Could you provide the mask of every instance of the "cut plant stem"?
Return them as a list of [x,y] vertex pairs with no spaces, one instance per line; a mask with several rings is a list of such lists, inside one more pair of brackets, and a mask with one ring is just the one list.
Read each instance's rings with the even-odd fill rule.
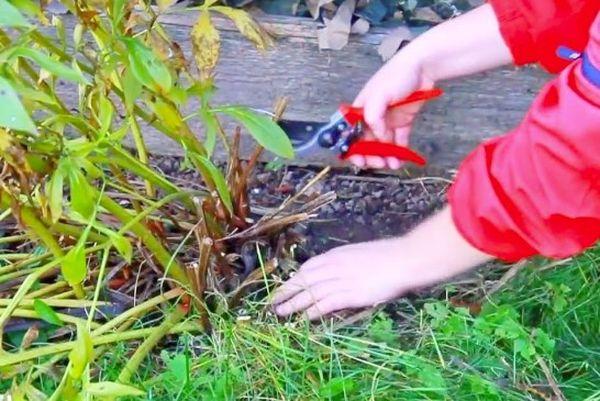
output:
[[[29,239],[29,236],[25,234],[21,234],[23,235],[16,235],[12,236],[0,237],[0,244],[6,244],[14,242],[20,242],[25,241]],[[10,210],[7,211],[10,213]]]
[[[135,145],[138,155],[139,161],[145,165],[149,164],[148,152],[138,123],[135,115],[129,117],[130,126]],[[145,182],[146,192],[148,196],[153,198],[155,196],[155,192],[151,182],[147,180]]]
[[[41,316],[38,315],[36,311],[28,309],[18,308],[13,310],[11,314],[13,317],[17,317],[33,319],[41,319]],[[55,312],[59,319],[64,322],[74,324],[80,323],[85,324],[86,322],[85,320],[80,318],[65,314]],[[98,328],[100,325],[94,322],[92,324],[92,328]],[[0,308],[0,314],[5,310]]]
[[181,288],[177,288],[150,299],[124,312],[92,332],[92,336],[99,336],[127,322],[133,322],[144,313],[169,300],[182,296],[184,292]]
[[[184,285],[188,284],[187,276],[183,268],[163,246],[147,227],[140,223],[133,223],[130,229],[142,242],[150,251],[166,271],[164,272],[180,283]],[[125,225],[132,221],[134,218],[131,213],[107,196],[103,195],[100,200],[101,206],[120,220]]]
[[60,290],[69,286],[66,281],[58,281],[58,282],[44,286],[44,287],[30,293],[25,296],[25,299],[33,299],[43,297],[47,295],[51,294],[56,291]]
[[[52,298],[42,299],[38,298],[49,306],[60,308],[85,308],[90,307],[95,303],[92,301],[84,300],[80,300],[58,299]],[[32,308],[35,300],[26,298],[25,298],[18,303],[18,307],[25,307]],[[0,307],[5,307],[9,305],[11,301],[10,299],[6,299],[0,298]],[[101,306],[109,305],[109,302],[99,301],[97,304]]]
[[[14,365],[46,356],[65,353],[70,351],[77,344],[76,340],[63,343],[50,345],[28,350],[18,353],[3,353],[0,359],[0,368]],[[92,344],[95,346],[133,340],[148,337],[155,332],[156,328],[147,328],[143,329],[133,330],[120,333],[115,333],[102,336],[92,337]],[[173,334],[185,332],[200,332],[201,330],[197,324],[188,322],[179,324],[173,327],[164,334]]]
[[[54,257],[62,259],[65,255],[62,248],[56,240],[50,231],[38,218],[34,210],[26,206],[22,206],[20,209],[20,215],[21,219],[28,229],[43,242],[49,250],[53,253]],[[81,299],[86,298],[81,283],[76,283],[71,285],[77,297]]]
[[132,375],[136,372],[146,356],[147,356],[163,337],[168,334],[170,330],[186,316],[186,311],[178,305],[176,305],[173,311],[167,315],[161,325],[153,329],[146,339],[135,352],[122,370],[118,378],[118,381],[125,384],[129,382]]

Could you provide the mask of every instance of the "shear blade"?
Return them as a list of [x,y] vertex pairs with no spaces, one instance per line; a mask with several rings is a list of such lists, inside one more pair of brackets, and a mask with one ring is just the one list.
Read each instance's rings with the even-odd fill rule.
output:
[[315,136],[325,124],[323,123],[312,122],[292,120],[280,120],[277,122],[287,135],[295,149],[302,149],[314,142]]

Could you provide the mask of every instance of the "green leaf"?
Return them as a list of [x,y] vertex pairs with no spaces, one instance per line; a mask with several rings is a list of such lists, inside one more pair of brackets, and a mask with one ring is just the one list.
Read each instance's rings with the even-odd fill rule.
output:
[[123,258],[130,264],[132,259],[133,253],[133,249],[131,244],[129,240],[124,236],[118,234],[112,231],[110,235],[109,233],[110,239],[112,244]]
[[98,382],[88,384],[85,389],[88,394],[99,397],[123,397],[130,396],[141,397],[146,395],[146,392],[132,386],[127,385],[119,383],[111,382]]
[[319,395],[324,399],[330,399],[334,398],[343,394],[349,394],[354,390],[356,386],[356,382],[349,378],[338,377],[332,379],[319,388]]
[[536,329],[534,333],[535,337],[535,346],[539,349],[544,353],[550,355],[555,350],[556,341],[553,339],[546,333],[541,329]]
[[134,75],[140,83],[150,89],[158,92],[167,93],[172,89],[172,79],[170,71],[154,52],[137,39],[126,37],[121,38],[128,50],[129,63]]
[[0,108],[0,127],[21,131],[24,131],[33,134],[37,134],[37,130],[35,125],[28,113],[25,110],[19,98],[8,80],[0,76],[0,104],[2,105]]
[[215,185],[215,187],[223,203],[230,213],[233,213],[233,206],[231,196],[225,178],[221,172],[208,158],[192,153],[191,158],[195,161],[199,163],[202,167],[208,171]]
[[189,373],[190,366],[189,359],[186,353],[181,352],[176,354],[171,358],[166,350],[161,351],[161,357],[165,364],[167,368],[165,372],[165,377],[172,381],[179,386],[184,386],[189,380]]
[[268,117],[256,113],[246,108],[237,106],[227,106],[212,110],[218,112],[228,115],[237,120],[245,126],[249,132],[261,146],[281,157],[290,159],[294,157],[294,151],[291,143],[288,137],[278,124]]
[[58,326],[64,326],[62,321],[54,310],[43,301],[39,299],[35,299],[33,302],[33,307],[39,317],[43,320],[51,324]]
[[76,285],[81,283],[85,280],[87,273],[87,264],[84,246],[83,243],[79,243],[74,247],[65,255],[61,268],[61,272],[66,281],[71,285]]
[[204,123],[205,129],[205,136],[206,136],[204,144],[205,147],[209,156],[211,156],[214,150],[216,144],[216,140],[218,127],[218,123],[215,115],[209,111],[205,109],[200,109],[200,116]]
[[27,28],[31,26],[19,11],[17,8],[16,8],[6,0],[0,0],[0,27],[22,27]]
[[88,219],[92,216],[95,206],[95,198],[90,195],[94,192],[90,188],[90,186],[85,177],[81,172],[78,167],[75,167],[70,170],[70,203],[71,209],[79,214],[86,219]]
[[113,26],[115,27],[119,25],[125,13],[126,7],[125,8],[126,0],[115,0],[113,1],[111,17],[112,17]]
[[100,95],[98,102],[99,106],[99,113],[98,117],[100,121],[100,134],[105,135],[110,128],[112,123],[114,111],[114,107],[111,101],[104,95]]
[[54,224],[59,220],[62,215],[63,197],[63,190],[64,178],[63,173],[61,169],[57,169],[52,175],[48,188],[48,194],[51,219]]
[[83,84],[89,83],[80,72],[69,67],[51,58],[47,55],[33,48],[21,47],[17,47],[0,54],[0,60],[13,60],[18,57],[22,57],[27,58],[37,63],[41,67],[55,76]]
[[69,354],[69,359],[70,363],[68,372],[70,377],[77,380],[82,376],[87,366],[93,359],[93,343],[89,331],[82,323],[78,323],[77,328],[78,335],[74,347]]
[[24,86],[17,83],[13,83],[13,87],[18,94],[18,95],[22,97],[24,101],[33,101],[49,105],[56,105],[56,100],[44,92],[40,91],[39,89],[35,89]]
[[132,68],[128,67],[125,71],[123,78],[123,85],[125,101],[125,105],[128,112],[132,113],[134,108],[135,102],[139,97],[142,92],[142,86],[140,82],[133,73]]

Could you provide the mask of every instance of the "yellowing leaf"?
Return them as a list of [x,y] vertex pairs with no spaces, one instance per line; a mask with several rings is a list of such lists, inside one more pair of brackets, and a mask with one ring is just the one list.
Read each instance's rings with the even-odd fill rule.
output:
[[174,4],[178,0],[157,0],[156,3],[158,7],[160,12],[164,12],[165,11]]
[[98,99],[98,104],[99,110],[98,117],[100,124],[100,134],[103,135],[107,133],[111,126],[114,112],[114,107],[111,101],[104,95],[100,95]]
[[257,48],[261,50],[265,50],[272,45],[272,40],[268,34],[260,26],[246,11],[223,6],[215,6],[210,9],[214,10],[223,14],[232,20],[242,35],[254,43]]
[[216,66],[220,55],[220,37],[219,33],[212,23],[209,11],[203,11],[194,25],[191,34],[193,51],[197,66],[201,73],[202,78],[207,80]]
[[133,249],[131,244],[129,240],[124,236],[114,232],[110,232],[109,236],[112,244],[117,250],[122,257],[130,264],[132,259],[133,253]]
[[169,104],[157,98],[156,101],[152,103],[148,103],[158,119],[162,123],[169,129],[176,132],[182,127],[184,123],[179,113],[176,108]]
[[74,379],[80,379],[86,367],[93,360],[93,343],[89,331],[82,323],[78,323],[77,328],[78,333],[76,342],[74,347],[69,354],[70,365],[68,374]]
[[202,6],[201,5],[202,9],[207,9],[209,8],[219,1],[220,0],[205,0],[203,5]]
[[111,382],[98,382],[96,383],[91,383],[86,386],[86,392],[94,396],[101,397],[116,397],[137,396],[139,397],[147,395],[145,394],[147,393],[135,387],[119,383]]
[[62,215],[63,197],[63,186],[64,178],[63,173],[61,169],[57,169],[53,174],[51,179],[48,185],[47,194],[49,201],[51,219],[54,224],[59,220]]

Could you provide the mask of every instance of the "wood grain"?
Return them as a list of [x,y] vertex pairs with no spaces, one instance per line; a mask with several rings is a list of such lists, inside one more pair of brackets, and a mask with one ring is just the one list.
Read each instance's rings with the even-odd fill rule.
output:
[[[213,18],[221,31],[222,44],[221,59],[217,69],[216,83],[219,89],[214,103],[241,104],[269,111],[278,97],[286,96],[291,100],[284,118],[323,122],[336,109],[339,103],[351,101],[368,79],[382,64],[376,48],[388,31],[384,29],[375,29],[363,36],[353,37],[347,47],[340,51],[320,51],[317,44],[318,23],[310,19],[285,17],[259,16],[258,20],[275,38],[275,48],[266,52],[259,52],[239,34],[231,22],[220,17]],[[444,97],[427,105],[417,121],[412,137],[413,146],[425,154],[431,165],[443,168],[453,168],[482,140],[506,132],[520,121],[538,90],[549,77],[537,68],[503,68],[467,78],[440,84],[446,92]],[[181,45],[187,57],[192,60],[189,36],[191,28],[198,14],[193,10],[161,16],[161,21],[175,41]],[[180,146],[147,128],[145,134],[151,152],[171,155],[181,154]],[[328,155],[316,154],[294,163],[329,163]],[[248,155],[253,143],[246,137],[242,142],[243,153]],[[194,132],[202,133],[201,124],[195,120],[192,124]],[[229,132],[233,133],[233,125],[229,123],[225,125]],[[198,105],[191,104],[190,111]]]

